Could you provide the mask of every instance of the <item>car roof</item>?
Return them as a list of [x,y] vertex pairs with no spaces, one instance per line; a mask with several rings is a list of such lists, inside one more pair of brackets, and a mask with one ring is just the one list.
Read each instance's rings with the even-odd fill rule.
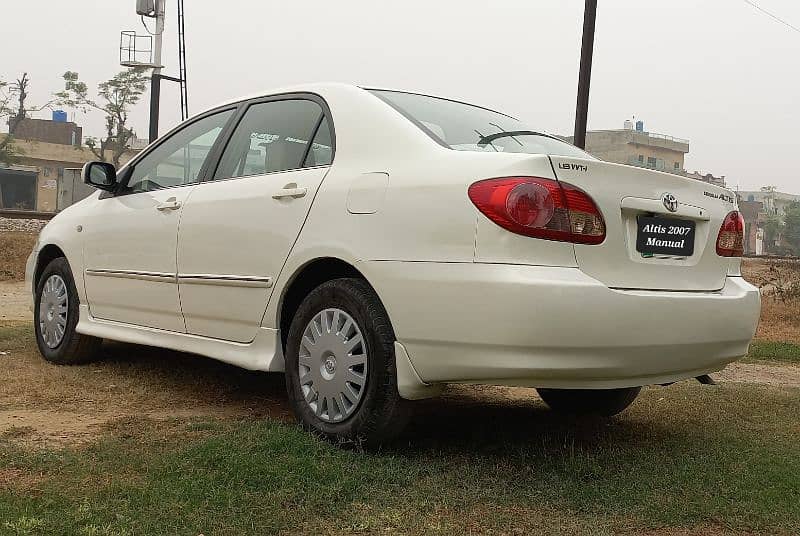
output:
[[483,109],[506,116],[513,119],[518,118],[497,110],[476,104],[451,98],[428,94],[416,91],[382,87],[366,86],[337,82],[316,82],[284,86],[227,100],[207,109],[209,110],[234,104],[249,100],[289,93],[313,93],[324,97],[328,93],[352,92],[353,90],[370,91],[380,91],[401,93],[424,96],[467,105]]

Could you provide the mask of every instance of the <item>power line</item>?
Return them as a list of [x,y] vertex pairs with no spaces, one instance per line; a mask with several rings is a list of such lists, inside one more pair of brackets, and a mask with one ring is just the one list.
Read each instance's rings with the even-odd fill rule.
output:
[[754,2],[750,0],[744,0],[744,2],[758,10],[771,18],[779,23],[784,25],[796,32],[800,33],[800,28],[793,25],[787,21],[776,15],[766,10],[758,5]]

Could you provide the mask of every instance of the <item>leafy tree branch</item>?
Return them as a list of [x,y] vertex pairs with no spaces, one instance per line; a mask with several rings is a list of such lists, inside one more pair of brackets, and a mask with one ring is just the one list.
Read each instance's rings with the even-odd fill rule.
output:
[[96,111],[105,115],[105,136],[101,138],[87,137],[85,144],[99,161],[107,161],[107,153],[111,152],[111,161],[115,166],[119,166],[121,158],[130,147],[130,142],[135,136],[134,130],[128,126],[128,114],[131,108],[138,103],[142,94],[146,91],[149,78],[145,69],[134,68],[121,71],[112,78],[99,84],[97,88],[97,99],[90,97],[88,85],[81,80],[78,73],[71,71],[66,72],[63,76],[65,83],[64,90],[55,94],[57,101],[60,105],[85,112]]
[[10,83],[0,79],[0,120],[5,120],[8,125],[8,134],[0,142],[0,162],[7,165],[15,163],[23,152],[14,145],[15,134],[21,122],[29,116],[31,112],[35,112],[51,107],[54,101],[50,101],[38,106],[31,106],[27,103],[30,80],[27,73],[23,73],[21,77]]

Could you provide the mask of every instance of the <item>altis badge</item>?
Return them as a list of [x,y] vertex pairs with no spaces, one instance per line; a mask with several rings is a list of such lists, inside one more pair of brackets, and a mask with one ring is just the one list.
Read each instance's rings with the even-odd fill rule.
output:
[[733,204],[735,201],[734,197],[726,194],[719,194],[712,192],[704,191],[705,196],[713,198],[722,200],[727,202]]

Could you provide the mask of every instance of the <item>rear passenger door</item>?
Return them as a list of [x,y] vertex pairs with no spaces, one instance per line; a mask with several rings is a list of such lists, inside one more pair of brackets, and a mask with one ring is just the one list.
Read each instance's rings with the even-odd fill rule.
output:
[[302,227],[316,192],[332,162],[334,146],[330,116],[323,101],[315,96],[288,96],[252,102],[241,110],[237,126],[220,156],[212,179],[199,184],[184,207],[178,238],[178,280],[181,305],[188,333],[237,342],[249,342],[253,340],[260,325],[272,287]]

